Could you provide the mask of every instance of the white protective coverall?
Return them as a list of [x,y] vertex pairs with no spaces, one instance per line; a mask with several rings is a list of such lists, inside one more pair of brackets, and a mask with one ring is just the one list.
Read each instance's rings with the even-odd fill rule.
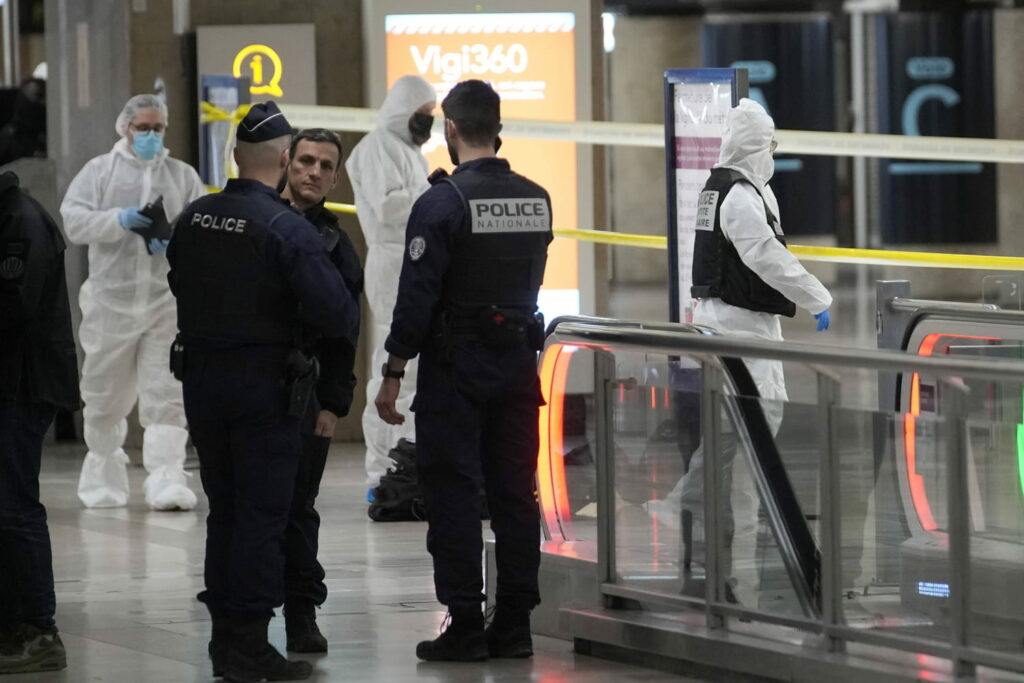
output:
[[[778,202],[768,183],[774,172],[771,144],[775,129],[774,122],[761,105],[745,97],[727,115],[717,167],[725,167],[739,172],[750,184],[740,182],[733,186],[720,207],[720,224],[725,237],[734,245],[741,260],[765,282],[798,306],[816,315],[828,309],[833,301],[830,293],[775,236],[764,209],[764,203],[780,221]],[[778,341],[783,340],[779,315],[745,309],[730,305],[717,298],[699,299],[694,311],[693,323],[713,328],[724,334]],[[658,520],[677,527],[679,507],[690,509],[697,517],[702,516],[703,464],[701,447],[692,456],[689,471],[664,500],[647,502],[646,507]],[[777,433],[782,421],[783,403],[787,398],[782,361],[746,358],[745,363],[762,399],[762,408],[773,434]],[[728,484],[730,472],[722,478]],[[728,420],[723,418],[723,427],[727,428]]]
[[[374,404],[382,379],[381,368],[389,356],[383,347],[390,329],[405,248],[406,226],[413,203],[429,187],[427,162],[418,145],[413,140],[408,125],[411,115],[422,106],[436,101],[436,90],[420,76],[407,75],[397,80],[387,95],[378,115],[376,128],[357,143],[345,165],[354,191],[358,217],[368,248],[364,278],[369,311],[369,331],[368,348],[372,350],[367,371],[367,402],[362,419],[366,450],[367,487],[377,487],[380,477],[391,464],[388,454],[401,437],[415,441],[414,420],[407,420],[403,425],[391,426],[380,419]],[[415,360],[407,363],[396,406],[399,412],[408,414],[415,393],[417,364]]]
[[83,316],[78,335],[85,355],[80,388],[84,405],[84,435],[88,450],[80,475],[78,493],[85,507],[115,507],[127,504],[129,489],[123,445],[127,430],[127,416],[138,398],[140,424],[144,427],[143,459],[148,475],[144,485],[146,504],[155,509],[192,509],[197,497],[187,486],[184,465],[187,436],[181,385],[169,372],[169,348],[177,332],[176,305],[167,283],[168,263],[163,253],[148,254],[143,239],[120,226],[118,213],[126,207],[142,207],[162,195],[167,217],[172,223],[187,204],[206,193],[195,169],[169,156],[166,147],[148,162],[135,155],[125,136],[141,95],[128,102],[115,127],[121,137],[110,152],[89,160],[71,183],[60,207],[68,240],[88,246],[89,276],[80,289],[79,301]]

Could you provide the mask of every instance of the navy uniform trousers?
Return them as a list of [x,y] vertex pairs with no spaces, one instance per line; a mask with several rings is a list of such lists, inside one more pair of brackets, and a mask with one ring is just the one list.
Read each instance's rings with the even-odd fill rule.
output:
[[44,436],[54,416],[55,407],[44,403],[11,402],[0,404],[0,629],[9,628],[24,622],[46,631],[54,627],[55,601],[51,546],[45,507],[40,501],[39,477]]
[[306,412],[302,420],[301,437],[301,451],[286,532],[286,545],[285,580],[286,604],[321,606],[326,599],[325,572],[317,557],[320,520],[315,504],[323,474],[330,444],[330,438],[317,436],[313,433],[320,406],[313,391]]
[[186,415],[199,458],[202,483],[209,502],[205,570],[205,590],[198,596],[214,616],[267,617],[284,602],[284,539],[301,447],[298,419],[287,415],[287,395],[283,383],[284,372],[283,351],[201,351],[190,349],[186,353],[183,388]]
[[538,448],[538,408],[542,401],[536,369],[536,353],[525,346],[505,351],[487,349],[477,340],[456,342],[450,362],[435,347],[422,350],[415,402],[417,445],[417,466],[428,517],[427,547],[433,559],[435,585],[438,601],[449,606],[477,605],[485,599],[482,572],[483,543],[482,539],[479,482],[483,480],[496,544],[497,602],[526,610],[540,603],[537,577],[540,559],[540,516],[534,488]]

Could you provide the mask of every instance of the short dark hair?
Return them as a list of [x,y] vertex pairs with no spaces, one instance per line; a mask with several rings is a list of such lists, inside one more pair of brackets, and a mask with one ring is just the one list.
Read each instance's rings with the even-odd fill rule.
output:
[[490,147],[500,132],[500,97],[488,83],[480,80],[468,80],[456,84],[444,99],[441,106],[445,117],[454,123],[461,138],[471,145],[483,147]]
[[343,157],[343,150],[340,138],[335,132],[322,128],[308,128],[300,131],[293,137],[289,151],[289,160],[293,159],[298,145],[300,141],[305,140],[316,142],[330,143],[336,146],[338,150],[338,167],[341,168]]

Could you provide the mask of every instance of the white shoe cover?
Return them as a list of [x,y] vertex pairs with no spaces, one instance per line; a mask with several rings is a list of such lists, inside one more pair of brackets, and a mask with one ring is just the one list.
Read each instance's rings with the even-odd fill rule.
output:
[[170,468],[162,468],[148,475],[144,483],[145,499],[147,504],[151,509],[159,511],[191,510],[197,505],[197,498],[195,494],[186,484],[187,474],[182,470],[177,470]]
[[681,514],[682,510],[679,506],[674,504],[671,500],[664,499],[662,500],[651,500],[646,502],[642,506],[652,519],[662,526],[675,531],[681,529]]
[[89,450],[83,462],[78,485],[78,496],[86,508],[101,508],[122,507],[128,504],[129,492],[129,484],[127,472],[128,457],[121,448],[111,454],[103,456]]

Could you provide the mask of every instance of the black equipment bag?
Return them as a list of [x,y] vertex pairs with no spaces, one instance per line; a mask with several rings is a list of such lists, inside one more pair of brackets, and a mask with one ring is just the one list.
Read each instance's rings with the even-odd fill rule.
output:
[[415,460],[415,444],[401,438],[397,445],[388,454],[394,463],[381,477],[379,484],[373,491],[374,499],[369,505],[368,514],[372,520],[384,522],[397,521],[421,521],[426,519],[425,504],[419,486]]

